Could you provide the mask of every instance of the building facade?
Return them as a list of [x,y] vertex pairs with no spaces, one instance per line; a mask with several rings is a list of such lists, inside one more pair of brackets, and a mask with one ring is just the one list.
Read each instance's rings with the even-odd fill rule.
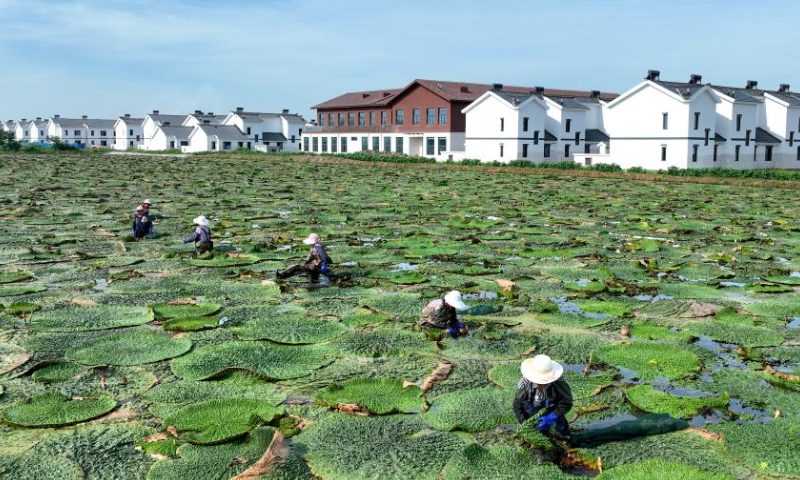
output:
[[[155,110],[150,114],[146,115],[142,123],[142,142],[141,149],[146,150],[155,151],[176,148],[181,148],[181,142],[188,142],[188,135],[192,129],[191,127],[183,127],[184,122],[187,121],[188,115],[173,115],[161,114],[159,110]],[[168,131],[162,131],[160,127],[166,127]],[[177,128],[187,130],[173,130]]]
[[143,133],[142,128],[143,118],[138,118],[132,117],[129,113],[117,118],[114,124],[115,138],[115,142],[113,148],[117,150],[138,149],[143,145]]
[[221,124],[225,125],[234,126],[244,133],[254,149],[271,152],[289,151],[294,152],[301,150],[301,138],[306,125],[306,120],[300,115],[290,113],[287,108],[280,113],[249,112],[240,107],[228,115]]

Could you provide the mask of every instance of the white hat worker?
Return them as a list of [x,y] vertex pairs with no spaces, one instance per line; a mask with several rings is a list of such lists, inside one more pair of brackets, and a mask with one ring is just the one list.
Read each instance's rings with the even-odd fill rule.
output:
[[469,307],[463,302],[461,293],[458,291],[452,291],[445,295],[444,300],[447,305],[449,305],[457,310],[462,311],[467,310]]
[[197,225],[207,227],[209,226],[209,222],[207,218],[205,216],[201,215],[193,219],[193,223]]
[[303,240],[303,244],[308,245],[314,245],[320,242],[321,240],[320,236],[319,235],[315,233],[311,233],[307,238]]
[[136,212],[140,212],[144,210],[144,208],[140,205],[141,206],[137,206],[135,210]]
[[144,205],[151,205],[152,207],[152,203],[150,199],[146,199],[141,203]]
[[548,355],[538,355],[534,357],[524,360],[521,365],[521,374],[526,380],[539,385],[543,385],[552,383],[559,379],[563,373],[563,368],[559,363],[554,361]]

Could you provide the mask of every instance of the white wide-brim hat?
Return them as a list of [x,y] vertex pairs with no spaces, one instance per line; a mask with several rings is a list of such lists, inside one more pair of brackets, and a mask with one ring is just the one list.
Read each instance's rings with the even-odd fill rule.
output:
[[461,293],[457,291],[452,291],[445,295],[444,299],[445,303],[451,306],[460,311],[467,310],[469,307],[463,302]]
[[150,199],[145,199],[142,203],[143,205],[147,204],[145,205],[151,205],[152,207],[152,201],[151,203]]
[[523,377],[529,381],[540,385],[549,384],[554,382],[560,378],[563,374],[563,368],[559,363],[554,361],[548,355],[538,355],[534,357],[524,360],[521,365],[521,372]]
[[136,207],[135,211],[140,212],[138,211],[142,211],[145,209],[141,206],[137,206],[139,207]]
[[321,239],[319,235],[315,233],[311,233],[307,238],[303,240],[303,244],[308,245],[314,245],[320,242]]
[[209,226],[209,220],[204,216],[203,215],[196,217],[193,221],[193,223],[197,225],[206,227]]

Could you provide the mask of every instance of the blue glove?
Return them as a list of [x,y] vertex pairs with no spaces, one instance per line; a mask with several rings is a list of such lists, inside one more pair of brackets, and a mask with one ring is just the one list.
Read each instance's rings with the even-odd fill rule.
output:
[[552,428],[556,421],[558,417],[555,412],[550,413],[539,418],[539,421],[536,427],[539,431],[543,433],[548,431]]
[[464,328],[464,326],[462,323],[458,322],[455,326],[449,327],[448,330],[452,338],[455,338],[460,334],[460,330]]

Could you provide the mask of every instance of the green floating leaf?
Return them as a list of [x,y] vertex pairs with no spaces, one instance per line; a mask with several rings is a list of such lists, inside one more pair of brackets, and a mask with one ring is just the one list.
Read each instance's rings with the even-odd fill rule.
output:
[[467,478],[473,480],[565,480],[575,478],[563,472],[556,466],[552,464],[542,464],[529,452],[522,448],[503,445],[486,449],[476,443],[465,448],[463,452],[453,457],[447,465],[442,476],[442,480],[462,480]]
[[5,343],[0,343],[0,375],[9,372],[26,363],[31,357],[31,353],[24,348],[16,345]]
[[456,391],[436,397],[428,411],[421,416],[425,422],[435,428],[446,431],[458,429],[470,432],[479,432],[494,428],[501,424],[513,424],[517,422],[512,407],[514,392],[507,389],[500,389],[490,387]]
[[109,329],[147,324],[154,319],[153,313],[148,309],[143,307],[115,306],[102,305],[87,308],[75,307],[66,307],[41,313],[32,318],[32,328],[57,332],[86,331]]
[[69,362],[55,362],[41,368],[37,368],[31,376],[31,378],[35,381],[43,383],[55,383],[67,381],[73,379],[86,370],[84,366]]
[[0,284],[14,283],[24,281],[32,278],[31,274],[24,272],[0,272]]
[[146,330],[114,334],[94,339],[71,349],[66,352],[66,358],[85,365],[110,365],[131,366],[152,363],[182,355],[191,349],[192,341],[187,338],[172,338],[161,333]]
[[232,399],[212,400],[187,406],[164,418],[163,423],[165,427],[173,426],[182,432],[181,438],[191,443],[200,444],[210,444],[221,443],[243,435],[262,423],[268,423],[281,414],[282,409],[260,399]]
[[48,392],[25,400],[16,402],[3,411],[3,417],[8,422],[20,426],[41,428],[75,424],[101,416],[116,408],[117,404],[115,400],[106,394],[101,394],[94,398],[72,399],[58,392]]
[[291,346],[279,345],[269,342],[231,342],[226,344],[203,347],[172,361],[171,368],[177,376],[186,380],[200,380],[207,379],[228,370],[239,369],[249,371],[268,379],[279,380],[297,378],[309,375],[313,371],[330,362],[327,357],[324,350],[316,346]]
[[0,472],[4,478],[16,480],[84,480],[84,474],[79,466],[70,460],[62,457],[25,454],[9,456],[0,455]]
[[800,449],[800,439],[797,434],[797,423],[784,420],[777,420],[768,424],[739,424],[728,422],[710,428],[722,434],[725,447],[736,460],[745,464],[753,471],[771,475],[788,476],[800,476],[800,455],[797,454]]
[[382,329],[346,333],[336,338],[332,343],[336,348],[346,354],[365,357],[405,356],[414,353],[434,352],[434,343],[425,339],[424,335],[403,330]]
[[658,391],[648,385],[638,385],[626,389],[625,394],[629,402],[641,410],[652,413],[664,413],[674,417],[690,417],[699,414],[705,409],[716,408],[720,409],[727,407],[730,398],[726,395],[719,397],[682,397]]
[[183,305],[171,305],[167,303],[160,303],[152,306],[155,317],[161,319],[167,319],[185,317],[202,317],[214,314],[221,309],[221,305],[216,303],[203,303]]
[[207,259],[193,259],[189,260],[189,264],[197,267],[218,268],[237,266],[242,266],[251,265],[261,261],[260,257],[254,255],[234,254],[236,255],[216,254],[213,258]]
[[773,283],[796,286],[800,286],[800,277],[796,276],[783,277],[775,276],[768,276],[763,279]]
[[419,387],[413,386],[404,388],[402,380],[382,379],[355,379],[341,384],[335,384],[319,392],[316,399],[320,402],[334,406],[341,404],[356,404],[375,414],[382,415],[393,413],[419,413],[422,409],[422,393]]
[[283,314],[279,313],[272,317],[266,318],[255,318],[247,321],[242,325],[230,329],[239,337],[246,340],[270,340],[274,342],[288,344],[310,344],[323,342],[331,339],[348,330],[343,324],[316,318],[310,318],[302,314],[291,313]]
[[658,377],[665,377],[671,380],[678,379],[700,370],[700,361],[696,354],[670,345],[654,343],[636,342],[630,344],[618,344],[601,347],[594,352],[594,361],[604,363],[612,366],[621,367],[637,372],[640,379],[647,380],[653,380]]
[[617,317],[623,316],[631,311],[631,306],[623,302],[595,300],[579,300],[574,302],[581,310],[587,313],[600,313]]
[[22,295],[27,294],[38,293],[46,291],[48,289],[46,287],[37,285],[12,285],[10,286],[0,286],[0,297],[5,297]]
[[40,310],[42,308],[38,304],[26,302],[14,302],[6,308],[5,312],[11,315],[30,315],[30,314]]
[[734,477],[721,473],[703,470],[674,461],[666,460],[659,458],[653,458],[637,463],[619,466],[605,471],[602,475],[598,477],[604,480],[671,480],[675,479],[688,480],[734,480]]
[[453,434],[430,430],[415,416],[356,417],[343,414],[333,414],[310,425],[295,439],[295,444],[307,448],[306,458],[315,477],[331,480],[436,480],[449,458],[462,449],[462,442]]
[[763,347],[780,345],[784,341],[784,337],[779,333],[773,330],[767,328],[731,323],[724,323],[716,321],[708,322],[695,322],[688,325],[686,331],[697,336],[706,336],[716,341],[752,347]]
[[219,326],[217,318],[213,317],[183,317],[179,318],[174,318],[165,322],[163,325],[164,330],[176,332],[190,332],[206,330],[217,328]]

